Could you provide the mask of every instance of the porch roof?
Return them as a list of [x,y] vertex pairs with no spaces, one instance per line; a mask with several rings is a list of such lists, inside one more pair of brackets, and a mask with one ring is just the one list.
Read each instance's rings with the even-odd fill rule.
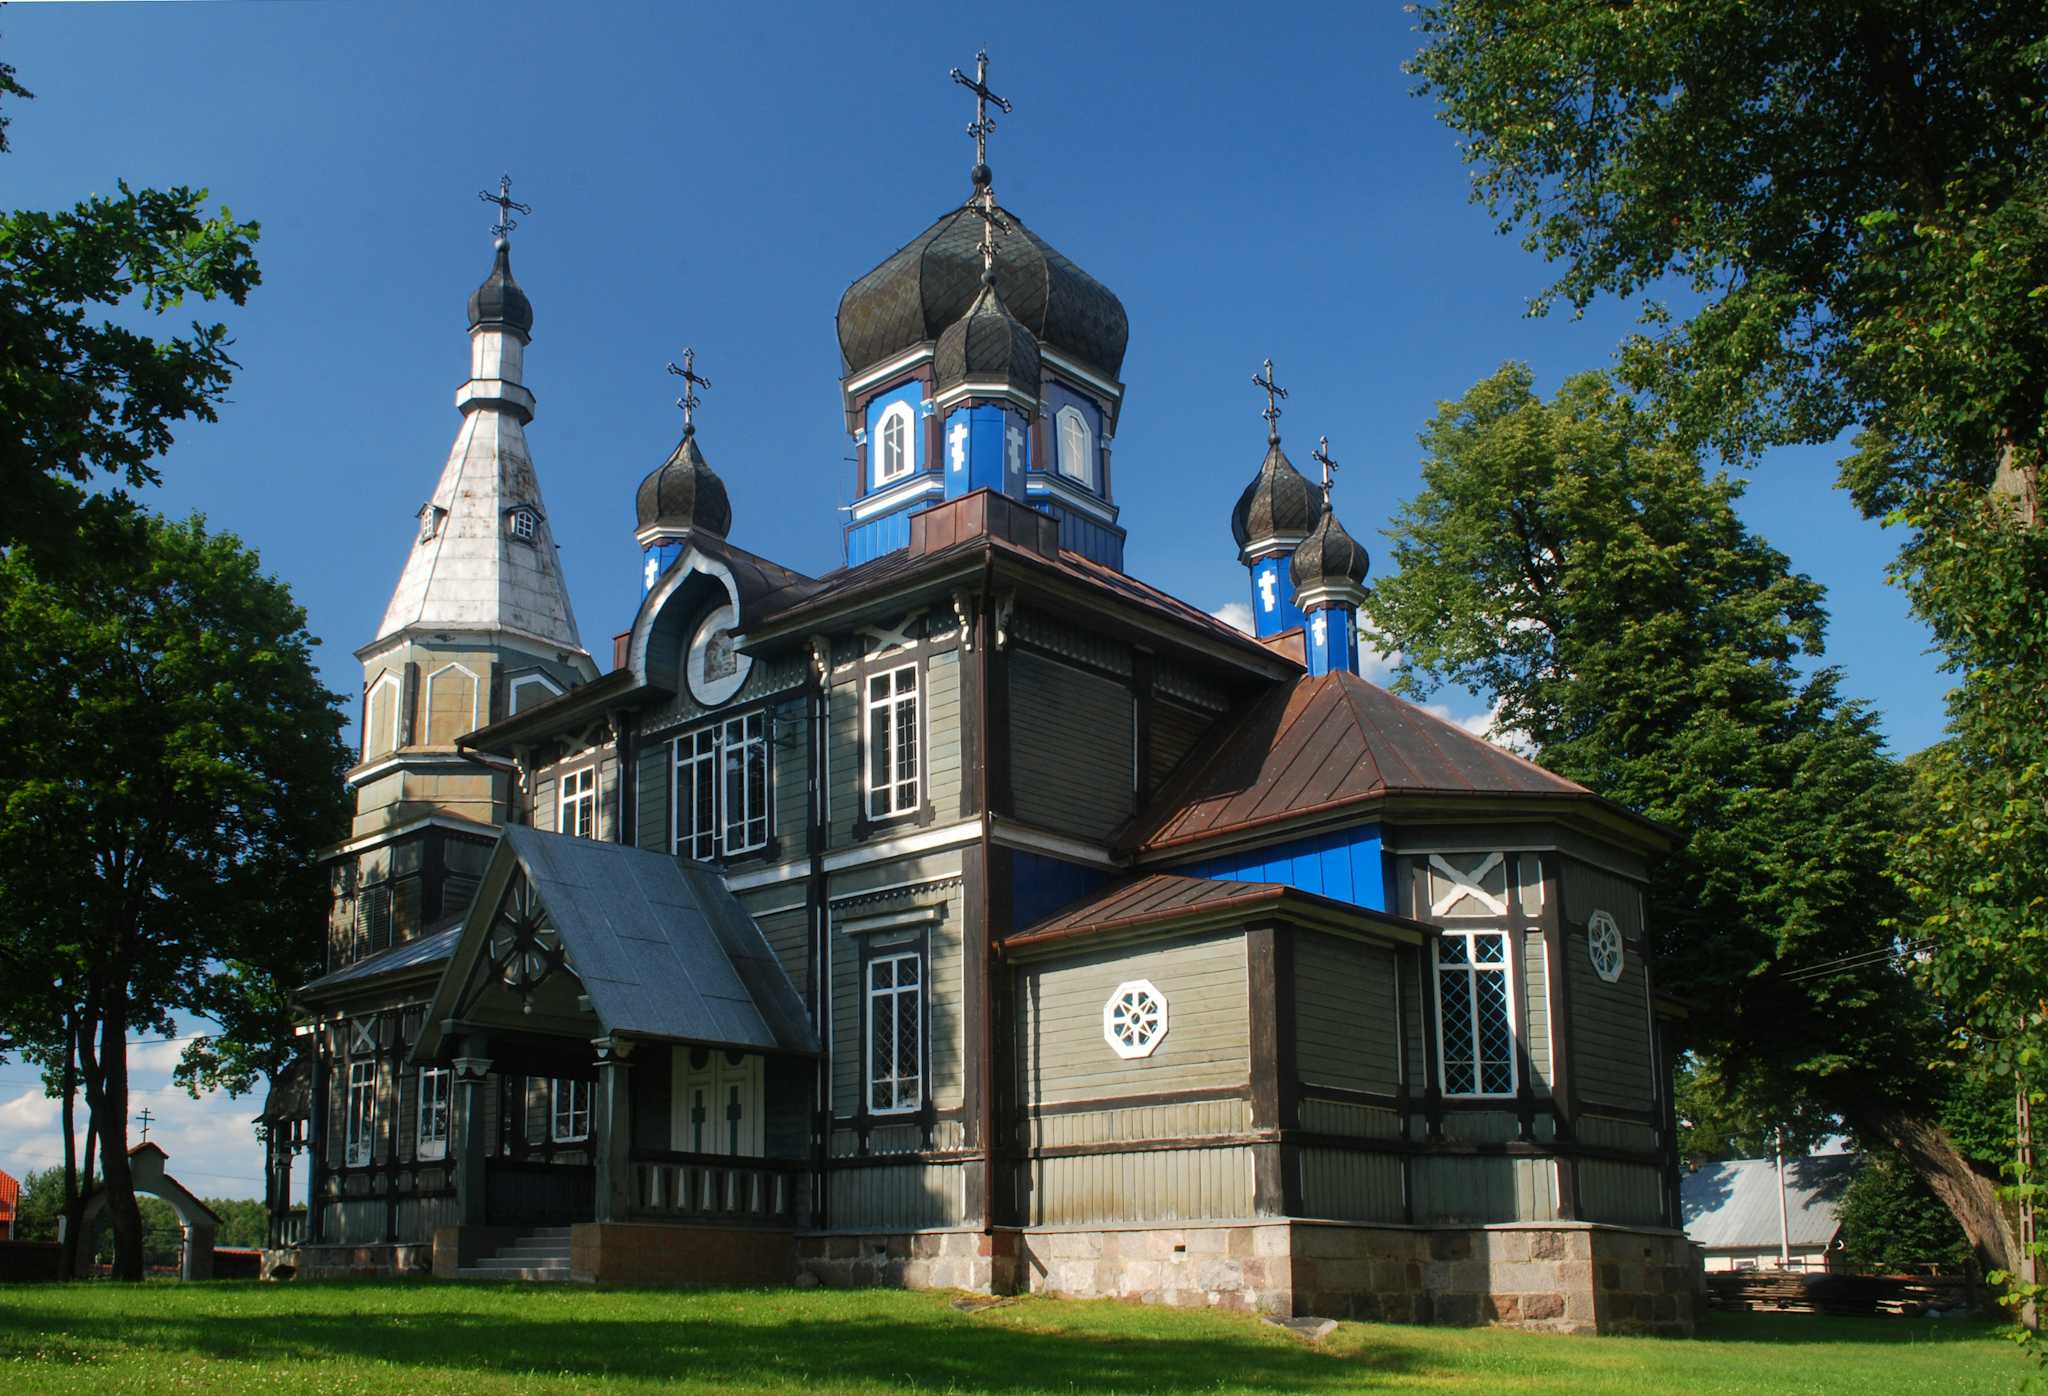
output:
[[1159,872],[1096,892],[1003,939],[1005,950],[1027,951],[1085,938],[1107,937],[1213,925],[1238,924],[1261,915],[1278,915],[1297,922],[1372,934],[1388,939],[1416,943],[1437,929],[1425,923],[1329,898],[1277,883],[1213,879]]
[[760,930],[714,869],[663,853],[506,825],[463,927],[454,959],[436,991],[418,1053],[438,1055],[446,1028],[460,1024],[465,988],[488,964],[490,932],[515,875],[523,872],[559,938],[567,969],[576,978],[603,1034],[774,1052],[814,1054],[819,1050],[801,999]]

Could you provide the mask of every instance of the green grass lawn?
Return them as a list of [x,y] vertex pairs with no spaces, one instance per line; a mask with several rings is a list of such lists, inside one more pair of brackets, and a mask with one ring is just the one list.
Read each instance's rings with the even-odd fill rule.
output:
[[944,1295],[883,1291],[663,1291],[414,1284],[23,1286],[0,1289],[0,1393],[293,1392],[494,1396],[498,1393],[704,1391],[1394,1391],[1671,1395],[1678,1393],[1876,1392],[1895,1396],[2019,1391],[2031,1369],[2023,1355],[1983,1325],[1947,1321],[1715,1315],[1699,1340],[1569,1338],[1508,1332],[1347,1324],[1317,1349],[1253,1319],[1097,1302],[1020,1299],[972,1314],[956,1311]]

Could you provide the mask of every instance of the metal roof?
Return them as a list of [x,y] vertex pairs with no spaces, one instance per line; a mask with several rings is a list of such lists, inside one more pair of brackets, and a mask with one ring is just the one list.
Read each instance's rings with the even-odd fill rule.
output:
[[[533,886],[601,1025],[607,1032],[729,1047],[814,1054],[818,1049],[801,1000],[759,929],[713,869],[658,852],[507,825],[492,863],[515,858]],[[484,939],[497,909],[480,900],[463,932]],[[500,882],[486,873],[486,887]]]
[[414,939],[368,957],[310,982],[298,990],[301,997],[317,995],[326,991],[445,961],[453,955],[462,928],[459,917]]
[[1160,872],[1086,896],[1042,920],[1003,939],[1006,948],[1016,949],[1079,938],[1159,929],[1220,914],[1237,917],[1287,906],[1324,916],[1337,916],[1367,929],[1394,930],[1408,940],[1434,929],[1422,923],[1320,896],[1283,884],[1197,877]]
[[[1778,1184],[1774,1159],[1746,1159],[1707,1164],[1684,1175],[1681,1181],[1682,1214],[1689,1239],[1706,1250],[1776,1248],[1780,1241]],[[1857,1155],[1835,1154],[1786,1160],[1785,1195],[1790,1242],[1793,1247],[1827,1247],[1840,1228],[1836,1207],[1860,1160]]]

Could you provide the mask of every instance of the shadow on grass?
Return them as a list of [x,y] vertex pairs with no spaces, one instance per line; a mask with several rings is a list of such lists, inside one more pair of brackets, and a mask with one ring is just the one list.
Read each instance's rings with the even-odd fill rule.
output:
[[[187,1354],[278,1369],[291,1363],[357,1360],[451,1373],[542,1375],[572,1383],[602,1377],[711,1386],[803,1388],[850,1383],[995,1391],[1237,1389],[1255,1391],[1355,1390],[1416,1371],[1422,1355],[1402,1346],[1339,1357],[1231,1325],[1196,1323],[1186,1337],[1141,1332],[1151,1314],[1008,1313],[1006,1321],[957,1313],[945,1306],[866,1305],[842,1295],[828,1308],[776,1291],[679,1298],[673,1292],[619,1291],[620,1305],[586,1304],[479,1302],[472,1289],[420,1288],[396,1311],[352,1314],[323,1303],[286,1309],[256,1303],[231,1312],[152,1312],[147,1305],[87,1313],[60,1303],[16,1305],[0,1335],[0,1363],[41,1346],[39,1338],[59,1334],[72,1343],[116,1346],[135,1356]],[[1047,1319],[1044,1330],[1011,1323]]]
[[1711,1312],[1705,1315],[1699,1326],[1698,1337],[1710,1341],[1778,1345],[1834,1344],[1883,1345],[1920,1345],[1943,1342],[1978,1343],[1997,1336],[2002,1328],[1996,1320],[1975,1318],[1935,1319],[1889,1315],[1847,1316],[1789,1312]]

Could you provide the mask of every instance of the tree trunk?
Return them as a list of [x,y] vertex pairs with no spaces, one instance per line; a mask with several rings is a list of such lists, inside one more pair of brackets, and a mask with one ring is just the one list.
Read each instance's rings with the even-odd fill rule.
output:
[[1845,1120],[1859,1133],[1889,1143],[1945,1206],[1961,1226],[1982,1271],[2000,1270],[2016,1274],[2020,1257],[2018,1240],[1997,1194],[1995,1181],[1979,1172],[1964,1158],[1938,1123],[1909,1108],[1885,1104],[1870,1104],[1845,1113]]
[[101,1085],[95,1105],[107,1199],[107,1211],[115,1239],[114,1279],[140,1281],[144,1276],[143,1229],[129,1164],[126,1140],[128,1093],[124,1005],[110,1001],[101,1015],[99,1062]]
[[[78,1034],[80,1027],[77,1012],[66,1013],[66,1052],[63,1075],[62,1127],[64,1136],[65,1183],[60,1273],[67,1278],[78,1275],[79,1248],[83,1243],[80,1234],[87,1185],[81,1182],[76,1134],[76,1097],[78,1089]],[[91,1171],[91,1155],[88,1143],[86,1174]]]
[[2023,457],[2010,433],[2002,433],[1998,464],[1991,493],[2009,500],[2019,521],[2029,529],[2039,527],[2041,520],[2040,482],[2035,463]]

